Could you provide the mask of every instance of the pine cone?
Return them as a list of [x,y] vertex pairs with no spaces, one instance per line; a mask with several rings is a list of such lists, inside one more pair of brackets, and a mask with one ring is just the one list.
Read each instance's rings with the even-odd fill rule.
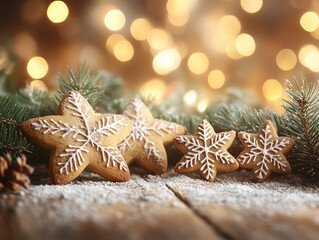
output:
[[14,163],[12,163],[12,159],[10,155],[11,154],[6,154],[5,157],[0,157],[0,191],[5,189],[9,189],[14,191],[18,191],[20,189],[18,185],[22,185],[25,189],[29,187],[30,180],[27,174],[32,174],[34,170],[35,169],[26,163],[26,156],[18,157]]

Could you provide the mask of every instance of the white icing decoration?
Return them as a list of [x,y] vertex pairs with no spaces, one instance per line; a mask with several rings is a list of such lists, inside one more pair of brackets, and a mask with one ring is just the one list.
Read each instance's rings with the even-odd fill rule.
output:
[[162,122],[155,122],[152,126],[147,125],[146,120],[145,122],[144,116],[141,110],[144,104],[137,100],[133,100],[130,104],[131,110],[135,111],[136,114],[132,114],[124,112],[124,115],[128,116],[133,122],[133,127],[132,131],[128,137],[121,143],[118,146],[121,152],[124,152],[127,147],[131,147],[130,146],[129,140],[144,142],[144,149],[147,154],[147,160],[153,155],[159,160],[163,160],[163,157],[155,147],[155,143],[148,139],[151,131],[162,137],[164,132],[170,134],[172,130],[176,130],[177,128],[176,124],[171,124],[167,125]]
[[272,138],[271,130],[268,124],[265,129],[261,129],[264,135],[259,135],[259,141],[258,143],[257,138],[253,138],[253,141],[250,137],[250,134],[242,132],[242,137],[247,145],[247,147],[251,148],[250,151],[241,156],[238,160],[240,164],[248,164],[252,161],[255,162],[258,156],[262,156],[262,160],[256,164],[259,167],[255,171],[257,178],[262,179],[267,173],[268,168],[267,163],[271,164],[280,170],[284,171],[287,166],[284,162],[280,161],[281,157],[278,153],[285,147],[289,144],[289,140],[285,139],[281,141],[277,139],[274,141]]
[[[213,137],[213,133],[208,122],[204,121],[198,126],[199,132],[198,130],[199,137],[197,138],[191,137],[190,139],[185,136],[176,137],[177,141],[185,146],[189,151],[185,156],[185,160],[179,163],[178,169],[183,167],[187,168],[192,167],[197,164],[198,160],[201,165],[200,171],[202,171],[206,176],[207,180],[213,177],[215,165],[214,166],[215,161],[219,161],[223,164],[227,164],[234,163],[234,161],[228,153],[220,150],[226,143],[226,140],[231,140],[231,134],[227,133],[217,134]],[[200,160],[202,154],[204,154],[204,159]],[[214,156],[215,159],[211,158],[210,154]],[[199,140],[203,141],[202,145]]]
[[60,133],[62,138],[64,138],[69,135],[77,142],[81,145],[68,145],[64,153],[60,154],[59,157],[68,157],[68,161],[61,163],[56,163],[61,166],[60,173],[65,172],[67,176],[69,173],[77,170],[79,165],[80,167],[85,160],[82,153],[89,153],[88,146],[90,145],[96,149],[96,150],[101,152],[103,162],[106,162],[106,166],[109,167],[110,165],[114,166],[118,165],[120,170],[128,171],[124,160],[121,161],[122,155],[112,146],[105,147],[101,145],[100,139],[103,135],[108,136],[113,135],[119,131],[118,126],[128,126],[123,122],[125,118],[117,116],[109,116],[101,118],[97,123],[96,126],[91,127],[89,124],[89,120],[91,116],[87,104],[83,104],[82,99],[79,93],[71,92],[70,96],[66,99],[69,104],[65,107],[73,111],[72,115],[79,118],[81,123],[79,129],[75,126],[71,126],[67,123],[63,123],[60,119],[58,122],[50,118],[50,121],[40,120],[31,124],[35,130],[44,130],[42,134],[55,134]]

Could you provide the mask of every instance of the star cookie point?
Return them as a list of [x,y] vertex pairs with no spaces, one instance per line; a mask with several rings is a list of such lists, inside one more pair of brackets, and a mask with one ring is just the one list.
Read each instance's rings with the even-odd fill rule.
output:
[[118,146],[126,161],[129,164],[135,161],[145,170],[149,173],[154,174],[162,174],[166,172],[167,168],[167,158],[166,151],[164,146],[173,142],[174,136],[185,133],[184,127],[178,124],[153,118],[152,114],[145,104],[141,100],[134,98],[124,107],[123,115],[131,119],[133,123],[133,129],[129,136],[121,142]]
[[218,170],[221,171],[232,171],[237,169],[239,165],[233,156],[230,155],[227,150],[235,139],[236,135],[234,131],[218,133],[215,133],[214,129],[207,120],[203,120],[198,126],[194,135],[190,136],[178,136],[173,139],[176,145],[185,155],[177,164],[174,169],[176,172],[183,173],[199,172],[202,178],[210,182],[214,181]]
[[128,166],[117,148],[117,144],[123,140],[130,132],[133,126],[132,122],[126,117],[119,115],[95,113],[93,109],[85,99],[77,92],[69,91],[61,101],[56,116],[49,116],[31,119],[21,124],[21,128],[25,135],[42,146],[51,150],[50,167],[50,173],[52,181],[56,184],[65,184],[75,179],[86,167],[94,172],[111,181],[128,181],[130,177]]
[[255,182],[263,182],[272,172],[281,173],[291,173],[291,168],[289,163],[284,155],[286,153],[292,148],[294,144],[294,140],[290,138],[286,137],[278,137],[276,130],[274,126],[270,120],[267,120],[262,126],[257,134],[253,134],[244,132],[240,132],[238,136],[245,148],[240,154],[237,159],[241,167],[252,169],[254,176]]

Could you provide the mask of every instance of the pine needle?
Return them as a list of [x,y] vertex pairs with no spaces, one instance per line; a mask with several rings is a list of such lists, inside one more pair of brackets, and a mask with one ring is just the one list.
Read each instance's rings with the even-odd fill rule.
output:
[[319,101],[318,86],[317,82],[311,83],[309,86],[305,78],[303,78],[301,86],[294,78],[295,88],[291,82],[287,81],[287,87],[286,91],[290,99],[284,99],[284,106],[286,113],[284,117],[287,127],[287,131],[295,140],[295,146],[289,155],[289,159],[292,166],[293,170],[303,175],[309,182],[319,182],[319,116],[318,112],[319,108]]

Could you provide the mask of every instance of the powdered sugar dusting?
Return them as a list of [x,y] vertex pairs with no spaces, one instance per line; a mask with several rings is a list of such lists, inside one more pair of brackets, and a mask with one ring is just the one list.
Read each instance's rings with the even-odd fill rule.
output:
[[314,186],[307,186],[300,184],[300,180],[294,176],[277,176],[262,183],[255,183],[251,182],[249,171],[243,169],[232,173],[221,173],[214,183],[209,183],[200,179],[192,178],[189,176],[178,175],[172,172],[166,174],[164,180],[168,186],[179,192],[196,208],[203,208],[211,206],[215,206],[226,207],[235,210],[247,210],[260,216],[265,215],[274,215],[278,214],[283,215],[292,214],[295,212],[300,212],[304,210],[319,209],[319,188]]

